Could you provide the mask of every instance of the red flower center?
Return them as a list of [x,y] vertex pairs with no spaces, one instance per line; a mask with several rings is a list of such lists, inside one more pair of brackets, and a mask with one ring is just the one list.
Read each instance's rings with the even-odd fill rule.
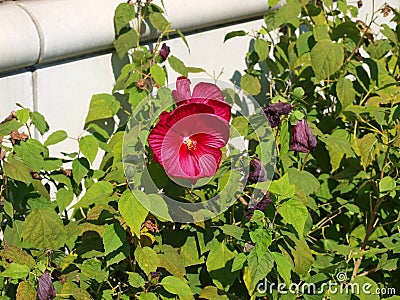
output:
[[196,150],[197,146],[197,141],[193,139],[192,139],[189,137],[185,137],[183,141],[186,145],[188,150],[191,151],[192,151]]

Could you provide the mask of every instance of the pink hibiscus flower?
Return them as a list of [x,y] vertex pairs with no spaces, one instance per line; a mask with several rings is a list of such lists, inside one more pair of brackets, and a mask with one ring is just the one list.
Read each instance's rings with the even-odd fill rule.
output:
[[179,178],[188,180],[192,184],[196,183],[198,179],[205,177],[212,177],[216,172],[220,164],[222,156],[221,148],[226,145],[229,138],[230,131],[228,122],[230,118],[230,105],[223,100],[222,93],[216,85],[205,83],[200,83],[194,88],[193,95],[190,95],[190,81],[185,78],[179,78],[177,84],[177,91],[173,91],[173,95],[178,104],[177,108],[170,112],[164,112],[161,114],[158,122],[152,130],[148,138],[149,145],[153,152],[155,160],[162,165],[168,175],[174,178]]

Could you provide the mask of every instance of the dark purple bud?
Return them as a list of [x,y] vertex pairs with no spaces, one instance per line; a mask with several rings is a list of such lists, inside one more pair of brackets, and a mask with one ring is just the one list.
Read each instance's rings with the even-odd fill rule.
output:
[[291,112],[292,108],[291,103],[279,102],[275,104],[268,104],[263,110],[272,128],[274,128],[280,125],[280,117],[283,115],[289,114]]
[[151,279],[157,279],[163,274],[160,272],[150,272],[150,275]]
[[247,211],[245,211],[245,215],[248,220],[250,220],[253,215],[255,210],[265,211],[272,202],[269,192],[266,192],[262,199],[259,201],[254,203],[250,203],[248,207]]
[[56,291],[54,285],[52,281],[51,276],[47,271],[39,277],[38,296],[39,300],[53,300],[56,296]]
[[248,180],[250,183],[254,183],[266,181],[267,180],[267,176],[265,168],[263,165],[261,160],[257,158],[253,158],[250,162],[250,171],[248,176]]
[[161,61],[165,61],[169,55],[170,53],[170,47],[168,46],[164,43],[163,43],[160,51],[159,52],[159,57],[163,60]]
[[290,140],[290,150],[301,152],[305,152],[313,151],[315,148],[317,144],[317,140],[316,139],[312,133],[305,119],[304,119],[300,121],[297,120],[297,124],[292,127],[292,134]]

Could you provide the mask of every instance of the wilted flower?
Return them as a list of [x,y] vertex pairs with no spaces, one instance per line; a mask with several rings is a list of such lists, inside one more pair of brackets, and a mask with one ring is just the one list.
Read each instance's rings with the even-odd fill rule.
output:
[[313,151],[315,148],[317,144],[317,140],[316,139],[312,133],[305,119],[301,120],[302,121],[297,120],[297,124],[292,127],[292,134],[290,140],[290,150],[301,152],[305,152]]
[[289,114],[291,112],[292,108],[291,103],[279,102],[275,104],[269,104],[262,110],[265,114],[266,115],[271,127],[274,128],[280,125],[280,117],[283,115]]
[[170,53],[170,47],[165,44],[167,43],[163,43],[161,48],[159,52],[159,57],[163,60],[161,61],[165,61],[166,60]]
[[391,8],[387,3],[381,10],[381,14],[382,13],[384,17],[387,17],[390,13],[392,9]]
[[169,176],[188,180],[193,184],[200,178],[213,176],[216,172],[219,166],[222,156],[221,148],[226,145],[230,133],[228,120],[230,120],[230,106],[223,99],[222,93],[216,85],[202,82],[196,85],[191,96],[190,89],[190,81],[186,78],[181,77],[177,83],[177,90],[172,92],[177,103],[178,107],[170,112],[164,112],[161,114],[158,122],[152,130],[148,138],[149,145],[153,152],[155,161],[159,162],[164,168],[166,172]]
[[54,285],[52,281],[51,276],[48,272],[44,272],[39,278],[38,296],[39,300],[51,300],[55,298],[56,296],[56,291]]
[[265,211],[272,201],[270,197],[270,196],[269,192],[266,192],[262,199],[259,201],[258,202],[249,204],[247,211],[245,211],[245,215],[248,220],[250,220],[253,215],[255,210]]
[[250,162],[250,171],[248,176],[248,180],[250,183],[254,183],[266,181],[267,177],[266,171],[264,165],[263,167],[262,161],[258,158],[253,158]]

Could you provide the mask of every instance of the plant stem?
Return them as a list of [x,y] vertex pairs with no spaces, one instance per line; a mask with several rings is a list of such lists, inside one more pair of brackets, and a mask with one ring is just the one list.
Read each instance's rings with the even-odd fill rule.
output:
[[[380,196],[377,201],[373,210],[371,214],[371,217],[369,221],[365,237],[364,239],[360,250],[361,254],[364,252],[368,242],[370,236],[374,228],[375,221],[376,215],[381,204],[385,198],[385,196]],[[357,275],[359,269],[363,258],[363,255],[359,257],[355,263],[351,279],[353,280]],[[380,178],[380,180],[382,180],[384,176],[384,171],[388,156],[391,145],[392,144],[389,144],[385,154],[385,156],[382,167]]]
[[310,152],[309,151],[307,152],[302,165],[301,170],[302,172],[304,170],[308,157]]

